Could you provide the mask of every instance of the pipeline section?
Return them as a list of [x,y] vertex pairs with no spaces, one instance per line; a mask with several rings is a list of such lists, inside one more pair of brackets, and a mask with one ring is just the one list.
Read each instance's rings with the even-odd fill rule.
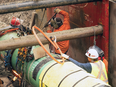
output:
[[[62,64],[59,64],[53,60],[48,56],[47,55],[43,57],[36,60],[33,59],[29,61],[24,63],[25,69],[23,71],[25,75],[25,80],[30,83],[33,87],[94,87],[105,86],[110,87],[109,85],[102,81],[98,79],[97,79],[92,75],[88,73],[84,70],[73,63],[67,60],[65,62],[62,66]],[[10,61],[12,69],[16,70],[16,65],[18,53],[18,49],[15,49],[12,54]],[[17,34],[15,32],[11,32],[6,34],[1,37],[0,36],[0,40],[4,40],[12,38],[12,37],[17,38]],[[54,54],[51,53],[51,55],[59,61],[61,62],[62,61],[59,57],[58,55]],[[4,59],[5,51],[0,51],[1,54]],[[34,49],[40,46],[33,46],[32,51],[31,49],[31,54],[33,54],[33,49]]]
[[[35,60],[29,62],[27,67],[26,78],[27,80],[32,86],[37,87],[98,87],[102,85],[106,85],[108,86],[107,84],[100,80],[95,78],[94,76],[88,73],[84,70],[76,65],[69,61],[66,61],[63,65],[59,64],[52,60],[50,60],[52,59],[48,57],[44,57],[36,61],[33,61]],[[52,54],[55,58],[57,56],[53,54]],[[89,83],[87,82],[91,82],[91,84]]]
[[42,1],[36,1],[24,2],[18,3],[6,4],[0,5],[0,14],[10,13],[15,12],[21,11],[32,10],[36,9],[47,8],[59,6],[69,5],[76,4],[85,3],[92,2],[103,1],[101,0],[46,0]]

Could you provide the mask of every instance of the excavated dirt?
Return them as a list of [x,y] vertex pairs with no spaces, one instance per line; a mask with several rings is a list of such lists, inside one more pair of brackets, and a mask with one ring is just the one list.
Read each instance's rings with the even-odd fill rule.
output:
[[[2,26],[0,26],[0,28],[5,27],[6,25],[9,25],[12,19],[12,17],[16,17],[20,19],[23,20],[23,24],[24,26],[28,27],[30,23],[30,20],[31,20],[31,15],[32,15],[32,12],[34,12],[32,10],[31,11],[15,12],[15,13],[2,14],[0,15],[0,25],[2,25]],[[4,22],[1,24],[1,22]],[[4,23],[6,23],[4,24]],[[5,24],[7,24],[5,25]]]
[[[28,11],[16,12],[4,14],[0,14],[0,26],[1,24],[0,28],[4,27],[10,24],[10,23],[12,19],[12,17],[16,17],[23,20],[23,25],[27,27],[30,25],[30,19],[31,21],[32,12],[35,10],[30,10]],[[6,3],[20,2],[23,1],[34,1],[32,0],[0,0],[0,5],[2,5]]]

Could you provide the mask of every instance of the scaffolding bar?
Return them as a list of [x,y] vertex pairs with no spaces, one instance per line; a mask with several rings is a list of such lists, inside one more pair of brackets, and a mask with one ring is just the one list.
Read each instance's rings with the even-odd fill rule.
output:
[[0,14],[10,13],[15,12],[21,11],[32,10],[36,9],[47,8],[59,6],[69,5],[76,4],[85,3],[92,2],[103,1],[101,0],[47,0],[43,1],[35,1],[25,2],[15,3],[9,4],[3,5],[5,4],[0,5]]
[[[100,25],[91,27],[80,28],[76,28],[68,30],[60,31],[59,32],[45,33],[48,37],[52,36],[52,37],[56,36],[58,42],[59,41],[69,40],[73,39],[86,37],[93,36],[94,34],[94,30],[95,32],[95,34],[98,35],[103,33],[103,27]],[[29,35],[27,36],[23,36],[19,38],[14,38],[6,40],[0,41],[0,51],[12,49],[23,47],[37,45],[39,44],[36,39],[34,35]],[[47,44],[50,42],[40,33],[37,34],[43,44]]]

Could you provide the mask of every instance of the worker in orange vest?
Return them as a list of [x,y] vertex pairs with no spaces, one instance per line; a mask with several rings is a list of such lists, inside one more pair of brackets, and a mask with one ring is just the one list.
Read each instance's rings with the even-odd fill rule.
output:
[[108,62],[103,56],[102,60],[103,58],[103,62],[105,65],[107,73],[108,73]]
[[[70,28],[69,18],[69,14],[67,12],[57,8],[54,9],[54,13],[55,13],[63,15],[64,19],[64,21],[61,20],[63,19],[56,17],[51,19],[50,24],[52,28],[53,26],[54,30],[53,32],[56,32],[65,30],[69,30]],[[67,40],[58,42],[57,43],[62,52],[63,53],[65,53],[66,54],[69,48],[69,40]],[[49,26],[48,28],[47,26],[47,33],[51,33],[52,32]],[[55,53],[58,54],[60,54],[59,50],[55,49]]]
[[89,73],[90,73],[96,77],[96,78],[100,79],[105,82],[108,83],[108,79],[106,70],[105,65],[101,60],[98,60],[99,55],[97,51],[95,51],[97,50],[92,48],[88,50],[85,54],[88,58],[89,63],[81,63],[71,58],[68,58],[68,60],[69,60],[75,64],[79,66],[85,70]]

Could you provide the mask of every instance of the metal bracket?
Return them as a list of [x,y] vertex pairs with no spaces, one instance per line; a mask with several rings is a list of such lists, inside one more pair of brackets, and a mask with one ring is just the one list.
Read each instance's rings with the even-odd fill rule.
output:
[[32,28],[36,23],[38,20],[38,16],[37,12],[33,12],[32,15],[31,22],[29,26],[29,29],[33,29]]

